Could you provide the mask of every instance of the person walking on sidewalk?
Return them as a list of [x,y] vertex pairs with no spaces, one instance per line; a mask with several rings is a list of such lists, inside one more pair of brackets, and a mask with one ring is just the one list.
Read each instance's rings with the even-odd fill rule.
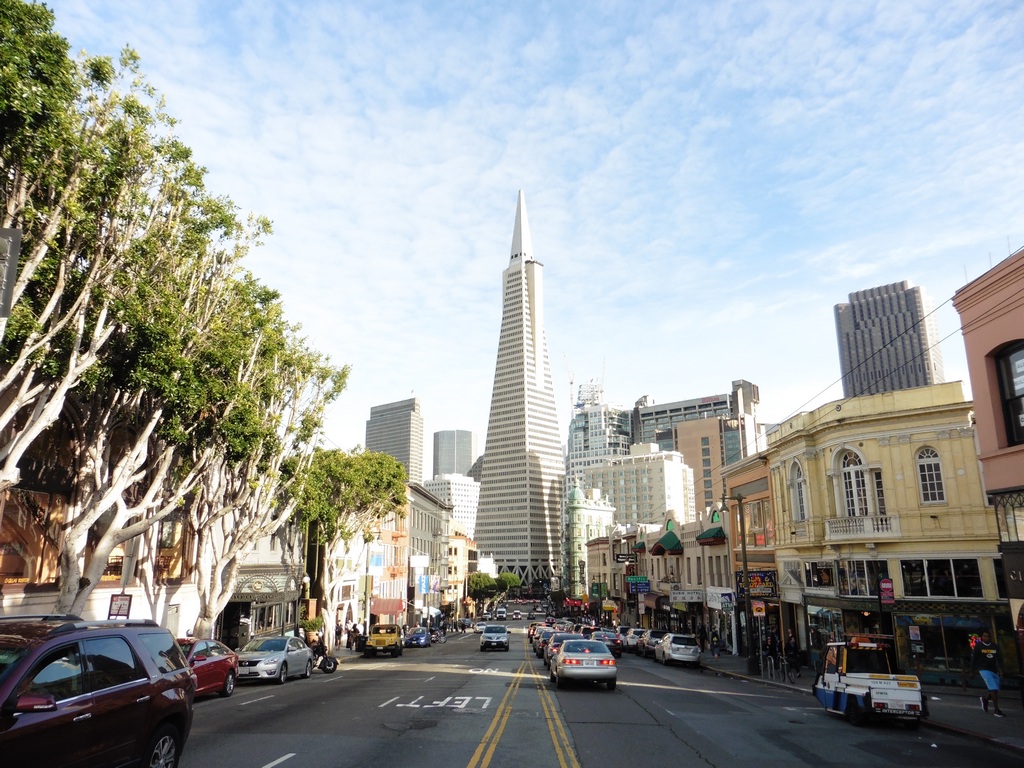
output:
[[991,641],[989,632],[983,630],[981,640],[975,644],[972,655],[971,671],[980,673],[987,689],[987,695],[980,697],[980,702],[984,711],[988,713],[990,701],[994,706],[994,713],[996,717],[1003,717],[1004,713],[1000,710],[998,697],[1000,686],[1000,680],[1003,673],[1003,666],[1001,652],[999,646]]

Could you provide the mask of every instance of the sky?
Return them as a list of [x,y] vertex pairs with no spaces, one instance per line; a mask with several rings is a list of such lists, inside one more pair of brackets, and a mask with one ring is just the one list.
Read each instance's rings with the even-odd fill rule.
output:
[[1023,246],[1024,3],[1008,2],[722,1],[471,2],[134,0],[49,0],[58,30],[77,52],[116,57],[125,45],[139,52],[141,73],[163,95],[179,135],[206,169],[208,190],[273,221],[274,232],[244,265],[281,294],[287,316],[334,364],[351,366],[350,384],[328,413],[324,443],[348,450],[363,444],[371,406],[418,396],[422,404],[428,474],[434,430],[471,429],[483,451],[501,320],[501,272],[508,266],[518,192],[523,190],[536,257],[544,266],[544,325],[564,441],[576,388],[592,381],[604,387],[605,401],[630,407],[643,395],[656,404],[727,392],[738,378],[759,385],[759,419],[768,424],[842,397],[833,307],[855,291],[904,280],[923,287],[935,305],[947,380],[970,386],[953,293]]

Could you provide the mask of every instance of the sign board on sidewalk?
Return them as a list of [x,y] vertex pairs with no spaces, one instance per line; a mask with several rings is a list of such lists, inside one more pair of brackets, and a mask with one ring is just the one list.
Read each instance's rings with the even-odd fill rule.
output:
[[132,599],[132,595],[128,594],[115,594],[110,596],[110,605],[108,611],[108,619],[128,619],[130,616],[130,611]]

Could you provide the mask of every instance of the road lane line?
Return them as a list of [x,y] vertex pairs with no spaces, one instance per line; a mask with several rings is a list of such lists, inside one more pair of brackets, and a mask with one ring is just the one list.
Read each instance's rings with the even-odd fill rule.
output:
[[523,662],[514,674],[513,679],[483,738],[473,754],[466,768],[484,768],[488,766],[506,725],[512,710],[511,705],[522,679],[522,672],[527,662]]
[[278,765],[290,759],[296,755],[296,753],[289,753],[272,762],[261,767],[264,768],[273,768]]
[[559,716],[553,697],[542,676],[531,670],[535,678],[539,680],[537,688],[548,726],[553,746],[561,768],[579,768],[570,740],[564,728],[563,722]]

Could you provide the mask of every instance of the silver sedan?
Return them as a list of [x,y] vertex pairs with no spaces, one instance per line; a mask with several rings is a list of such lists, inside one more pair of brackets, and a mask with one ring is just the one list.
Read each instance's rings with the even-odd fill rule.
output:
[[551,659],[549,678],[557,687],[561,687],[566,680],[575,680],[601,683],[605,683],[610,691],[615,689],[617,680],[617,662],[605,644],[599,641],[567,639],[562,644],[558,651]]
[[696,636],[689,634],[668,633],[654,647],[654,659],[666,665],[676,662],[696,667],[700,667],[701,655],[701,648]]
[[313,666],[313,654],[309,646],[299,638],[278,636],[251,639],[239,652],[238,671],[239,680],[272,680],[282,684],[290,677],[297,676],[307,678],[311,677]]

